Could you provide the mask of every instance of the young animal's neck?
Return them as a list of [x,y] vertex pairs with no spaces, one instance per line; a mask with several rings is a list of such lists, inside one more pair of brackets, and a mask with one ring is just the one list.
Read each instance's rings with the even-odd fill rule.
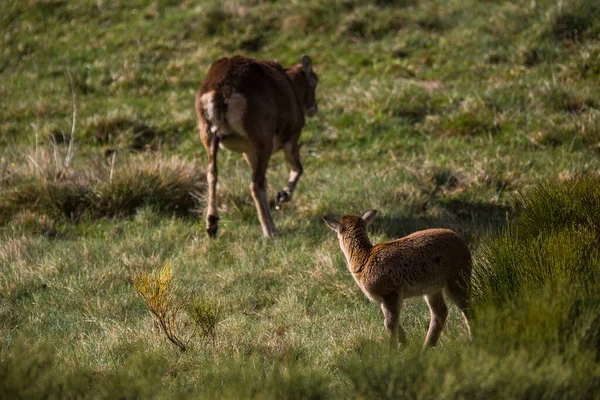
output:
[[362,231],[357,231],[342,237],[340,237],[340,244],[345,255],[349,268],[352,273],[360,273],[363,269],[369,257],[371,248],[373,247],[366,232]]

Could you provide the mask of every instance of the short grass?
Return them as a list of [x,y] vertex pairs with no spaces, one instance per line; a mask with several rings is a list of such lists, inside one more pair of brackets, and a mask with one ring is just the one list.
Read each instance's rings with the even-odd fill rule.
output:
[[[593,398],[599,387],[598,253],[600,138],[600,7],[589,1],[409,1],[310,0],[303,2],[269,1],[94,1],[34,0],[6,2],[0,17],[0,263],[0,390],[5,398],[89,397],[372,398]],[[220,152],[219,204],[221,223],[218,239],[208,240],[203,224],[205,155],[198,137],[193,106],[195,93],[212,61],[235,52],[295,64],[303,53],[310,54],[319,77],[319,115],[309,121],[301,139],[305,171],[293,201],[273,214],[281,236],[264,241],[249,190],[250,173],[241,155]],[[451,227],[466,239],[476,258],[477,317],[472,345],[454,307],[439,347],[423,355],[418,351],[426,333],[429,312],[421,299],[408,300],[401,319],[411,345],[388,355],[381,312],[364,298],[348,273],[335,238],[319,217],[323,214],[361,214],[372,207],[380,211],[370,234],[375,243],[430,227]],[[188,349],[183,353],[169,343],[134,286],[135,276],[157,273],[167,264],[172,268],[174,296],[189,304],[180,311],[177,332]],[[281,153],[272,157],[268,178],[271,198],[286,183],[288,170]],[[62,171],[73,124],[76,144],[71,168]],[[215,317],[215,330],[204,330]]]

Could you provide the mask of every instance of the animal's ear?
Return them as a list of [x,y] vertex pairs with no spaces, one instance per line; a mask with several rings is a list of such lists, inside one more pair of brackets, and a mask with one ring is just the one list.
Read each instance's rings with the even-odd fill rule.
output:
[[302,64],[303,70],[306,76],[309,77],[311,72],[312,72],[312,63],[311,59],[307,55],[303,55],[302,58]]
[[325,223],[333,230],[337,232],[337,229],[339,225],[339,221],[333,217],[331,216],[324,216],[322,217]]
[[363,220],[365,220],[367,226],[369,226],[374,220],[376,216],[377,211],[375,210],[369,210],[362,216]]

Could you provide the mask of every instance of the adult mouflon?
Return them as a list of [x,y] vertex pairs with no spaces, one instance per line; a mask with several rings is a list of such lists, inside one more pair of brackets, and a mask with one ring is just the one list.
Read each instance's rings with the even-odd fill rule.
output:
[[362,217],[354,215],[345,215],[338,220],[330,216],[323,216],[324,221],[336,232],[350,272],[365,295],[370,299],[380,304],[385,318],[384,324],[389,335],[390,346],[394,345],[396,335],[401,343],[406,343],[406,335],[399,323],[399,316],[403,300],[410,297],[423,295],[429,307],[431,319],[424,347],[431,347],[436,344],[444,327],[448,311],[442,292],[460,308],[470,336],[469,321],[471,317],[469,305],[469,293],[472,263],[470,250],[458,234],[449,229],[430,229],[419,231],[402,238],[374,245],[369,241],[367,227],[375,220],[376,210],[370,210]]
[[258,60],[242,56],[219,59],[212,64],[197,94],[195,104],[201,140],[208,155],[207,179],[208,185],[208,200],[206,216],[207,231],[209,236],[215,236],[218,228],[218,219],[216,189],[218,177],[217,168],[217,152],[219,147],[243,154],[246,161],[252,170],[251,190],[264,235],[271,236],[277,232],[271,216],[266,190],[266,170],[272,153],[282,149],[291,168],[287,186],[276,195],[277,204],[290,200],[303,169],[300,159],[298,139],[305,124],[305,116],[313,116],[317,111],[315,93],[318,79],[312,68],[311,59],[304,54],[299,64],[285,68],[275,61]]

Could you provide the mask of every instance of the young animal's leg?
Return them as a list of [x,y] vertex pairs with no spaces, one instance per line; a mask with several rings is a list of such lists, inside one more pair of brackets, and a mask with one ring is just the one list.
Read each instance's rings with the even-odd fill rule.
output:
[[430,310],[430,324],[426,339],[424,343],[424,348],[435,346],[442,332],[448,314],[448,310],[441,291],[433,294],[429,294],[424,296]]
[[465,279],[460,279],[458,280],[453,280],[449,281],[445,291],[451,301],[455,303],[461,311],[468,331],[469,338],[472,338],[470,323],[474,319],[470,308],[469,299],[469,292],[468,281]]
[[218,136],[209,132],[208,124],[201,120],[200,124],[201,138],[208,155],[207,181],[208,187],[208,200],[206,216],[206,227],[209,237],[213,237],[217,234],[219,217],[218,218],[217,204],[216,189],[218,177],[217,162],[217,155],[219,144],[219,140]]
[[398,294],[392,294],[385,297],[384,298],[381,304],[381,308],[384,315],[384,325],[387,331],[389,340],[389,345],[393,348],[396,344],[396,335],[399,341],[404,344],[406,343],[406,336],[404,330],[399,325],[399,317],[401,306],[401,301]]
[[299,179],[303,172],[303,167],[300,160],[299,151],[300,146],[297,141],[289,141],[284,144],[283,148],[286,159],[291,168],[290,171],[290,176],[288,182],[287,187],[278,193],[276,199],[276,204],[278,208],[280,203],[289,201],[291,198]]
[[275,235],[277,232],[270,213],[268,200],[266,190],[266,173],[268,162],[271,152],[271,148],[261,147],[255,150],[250,158],[251,159],[252,173],[251,191],[262,227],[264,235],[268,237]]

